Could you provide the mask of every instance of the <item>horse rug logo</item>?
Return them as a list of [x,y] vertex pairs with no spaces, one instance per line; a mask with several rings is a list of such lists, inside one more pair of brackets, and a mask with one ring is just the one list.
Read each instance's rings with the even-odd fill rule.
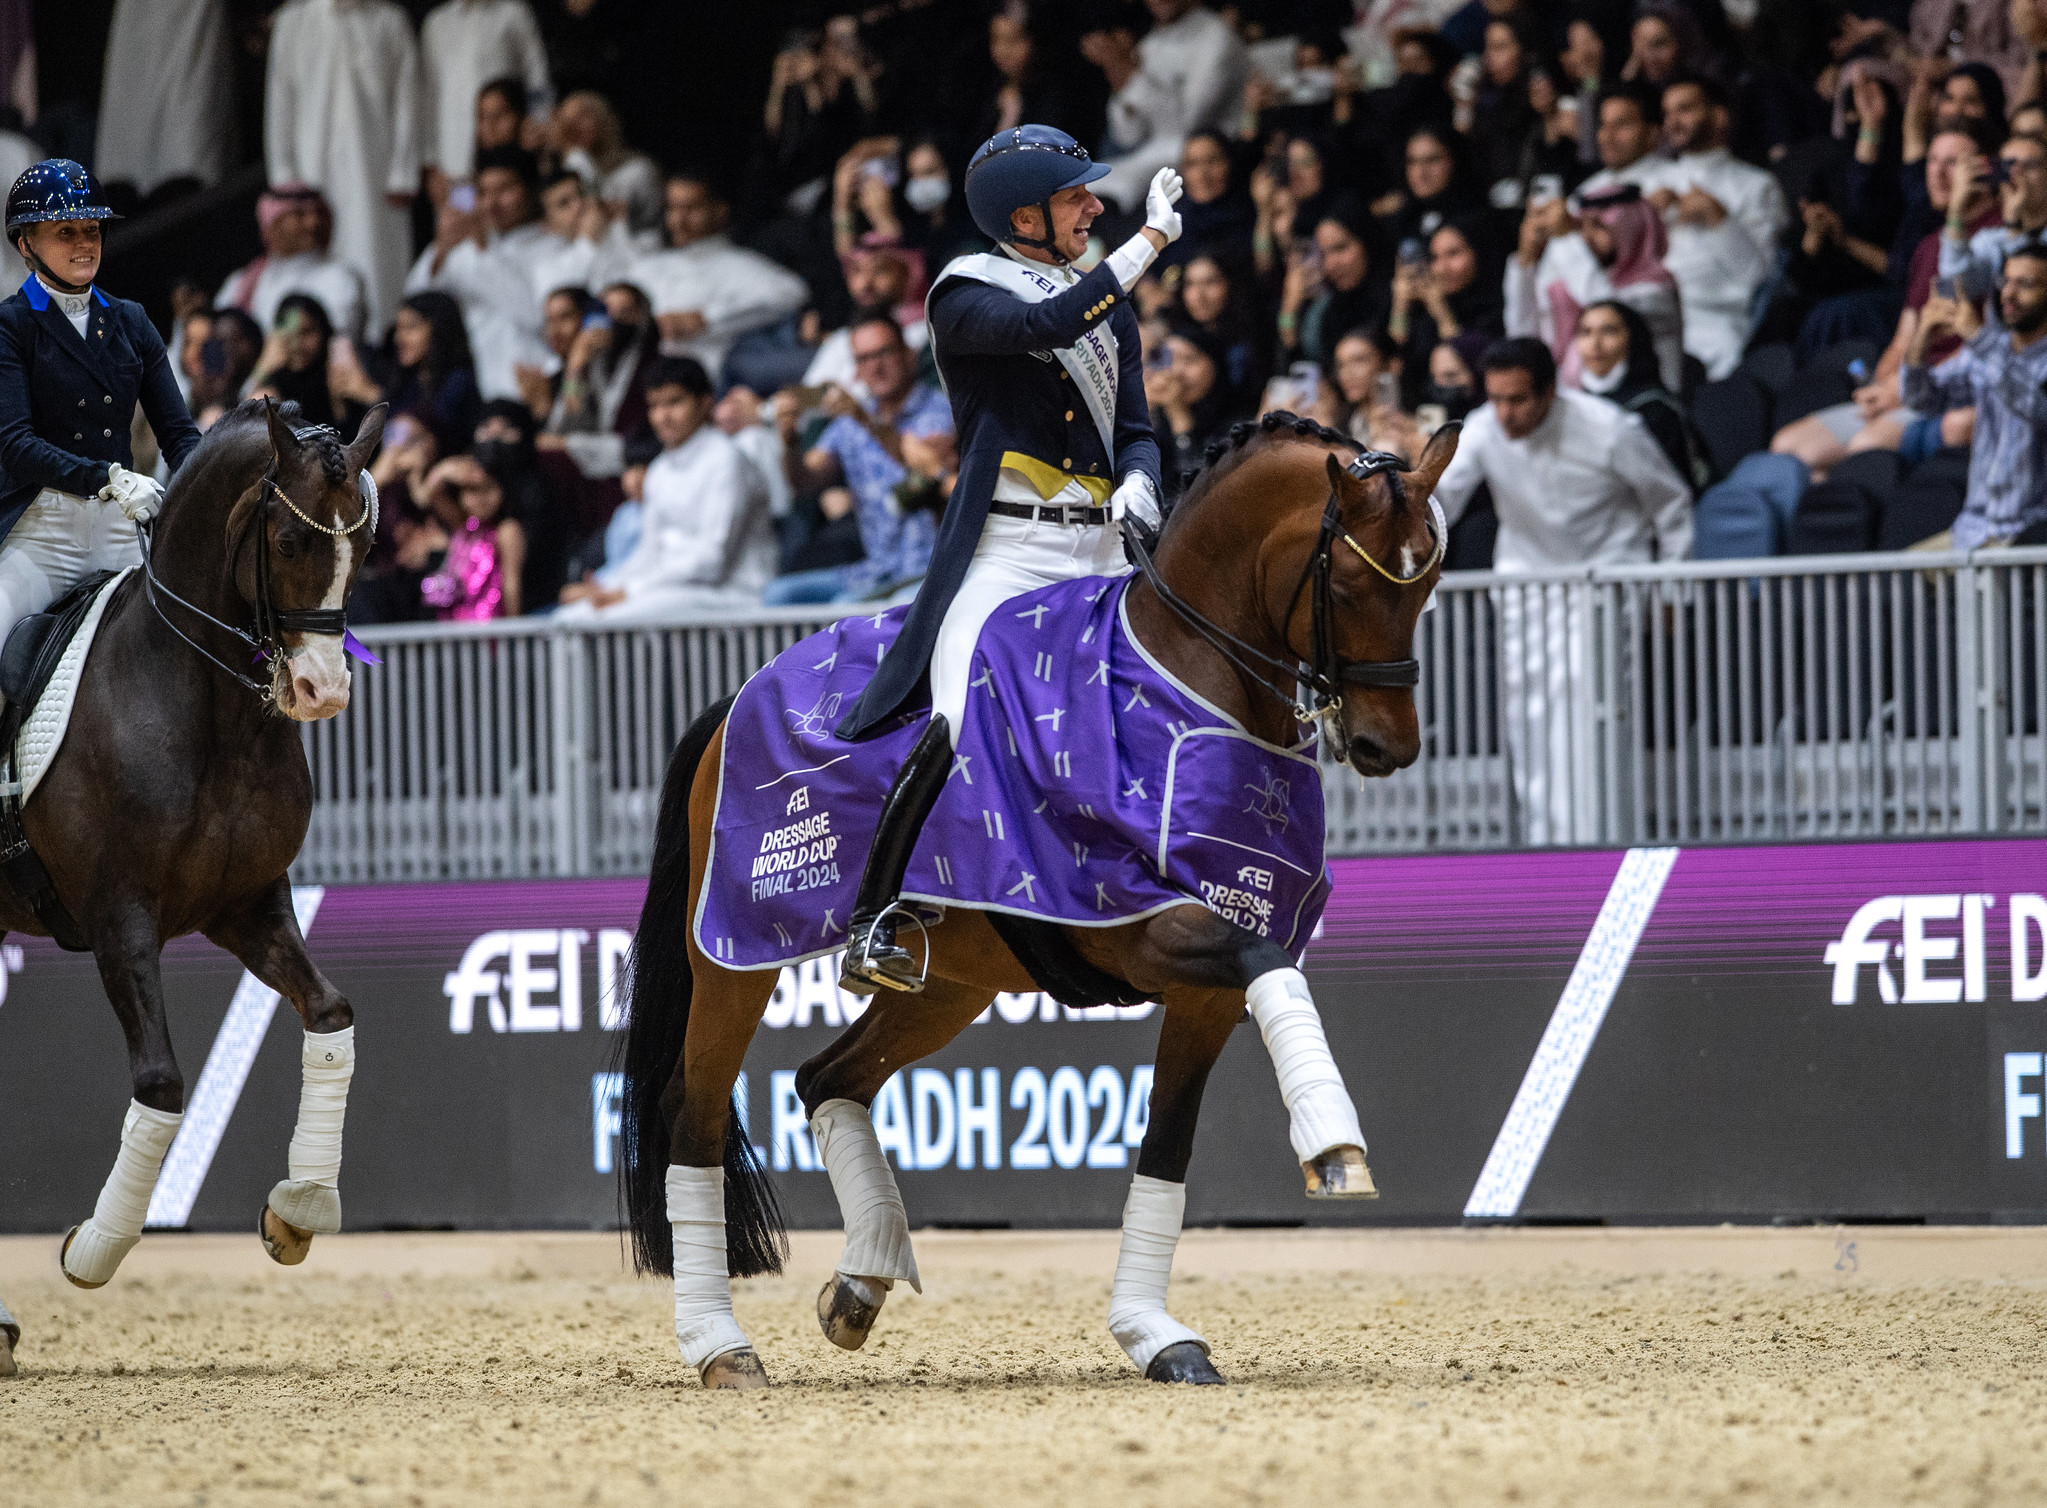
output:
[[[1291,749],[1261,742],[1175,680],[1131,635],[1122,603],[1133,578],[1088,578],[1027,593],[990,617],[979,643],[951,774],[910,861],[904,895],[933,905],[1004,911],[1072,925],[1114,925],[1192,900],[1296,951],[1312,932],[1327,894],[1322,793],[1311,740]],[[902,625],[906,608],[849,619],[785,651],[744,687],[728,718],[709,870],[694,922],[699,947],[727,968],[773,968],[842,948],[859,877],[889,783],[921,732],[929,705],[918,705],[881,733],[856,745],[831,735],[837,709],[852,702]]]

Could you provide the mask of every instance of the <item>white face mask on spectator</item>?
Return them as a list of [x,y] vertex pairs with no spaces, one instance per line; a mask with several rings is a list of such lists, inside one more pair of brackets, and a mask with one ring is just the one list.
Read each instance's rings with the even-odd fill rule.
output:
[[911,209],[919,213],[932,213],[942,207],[950,197],[951,187],[949,178],[941,176],[910,177],[904,185],[904,196]]

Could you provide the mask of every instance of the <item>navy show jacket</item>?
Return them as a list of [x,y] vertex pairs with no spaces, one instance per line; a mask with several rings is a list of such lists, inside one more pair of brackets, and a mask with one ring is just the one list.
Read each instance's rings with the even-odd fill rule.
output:
[[33,275],[0,305],[0,536],[4,536],[43,488],[90,498],[107,484],[110,464],[132,467],[131,423],[138,400],[173,473],[201,438],[179,390],[162,339],[139,303],[110,298],[94,286],[83,338]]
[[[875,731],[923,682],[943,618],[966,573],[983,530],[1005,453],[1015,452],[1081,478],[1102,478],[1112,485],[1133,472],[1143,472],[1159,488],[1161,461],[1144,394],[1142,356],[1136,315],[1115,274],[1105,262],[1065,290],[1033,304],[977,279],[942,276],[927,305],[930,340],[954,413],[961,469],[938,530],[930,566],[900,634],[853,708],[834,730],[841,738],[859,738]],[[1051,352],[1073,345],[1100,321],[1118,341],[1118,383],[1111,455],[1075,383]]]

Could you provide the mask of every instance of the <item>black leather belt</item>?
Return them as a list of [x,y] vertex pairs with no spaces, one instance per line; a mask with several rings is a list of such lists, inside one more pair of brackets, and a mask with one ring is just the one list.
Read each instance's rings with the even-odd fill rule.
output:
[[1110,506],[1034,505],[995,501],[990,503],[989,512],[994,515],[1072,526],[1101,526],[1113,522],[1113,510]]

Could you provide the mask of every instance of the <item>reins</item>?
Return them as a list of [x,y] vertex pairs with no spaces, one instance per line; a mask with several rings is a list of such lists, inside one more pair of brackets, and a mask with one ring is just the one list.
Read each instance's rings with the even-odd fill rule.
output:
[[[160,620],[191,648],[245,688],[268,697],[273,687],[221,659],[178,626],[158,599],[159,595],[241,642],[258,662],[269,663],[285,652],[282,637],[288,633],[346,635],[346,606],[335,608],[277,609],[271,599],[270,547],[267,520],[270,505],[267,497],[250,515],[229,545],[227,565],[231,581],[252,526],[258,538],[253,632],[224,621],[182,597],[165,584],[154,569],[153,521],[139,529],[147,598]],[[366,469],[359,474],[358,489],[364,505],[356,521],[344,526],[325,526],[303,512],[276,481],[277,456],[259,482],[306,525],[338,541],[368,526],[374,534],[378,512],[378,493],[374,479]],[[294,433],[300,441],[338,434],[323,426]]]
[[[1311,586],[1311,650],[1308,656],[1275,656],[1222,629],[1185,601],[1166,583],[1140,533],[1127,518],[1124,531],[1141,574],[1161,601],[1248,679],[1285,704],[1303,724],[1340,712],[1344,686],[1413,687],[1420,682],[1419,660],[1345,661],[1337,655],[1333,635],[1333,569],[1335,544],[1339,539],[1390,583],[1405,588],[1421,580],[1443,560],[1448,532],[1431,500],[1433,549],[1427,561],[1411,575],[1398,575],[1377,561],[1342,525],[1339,493],[1332,487],[1323,515],[1317,542],[1290,597],[1282,623],[1289,624],[1303,591]],[[1392,453],[1367,451],[1344,469],[1361,482],[1381,473],[1410,471],[1411,465]],[[1313,704],[1298,696],[1300,687],[1307,688]]]

